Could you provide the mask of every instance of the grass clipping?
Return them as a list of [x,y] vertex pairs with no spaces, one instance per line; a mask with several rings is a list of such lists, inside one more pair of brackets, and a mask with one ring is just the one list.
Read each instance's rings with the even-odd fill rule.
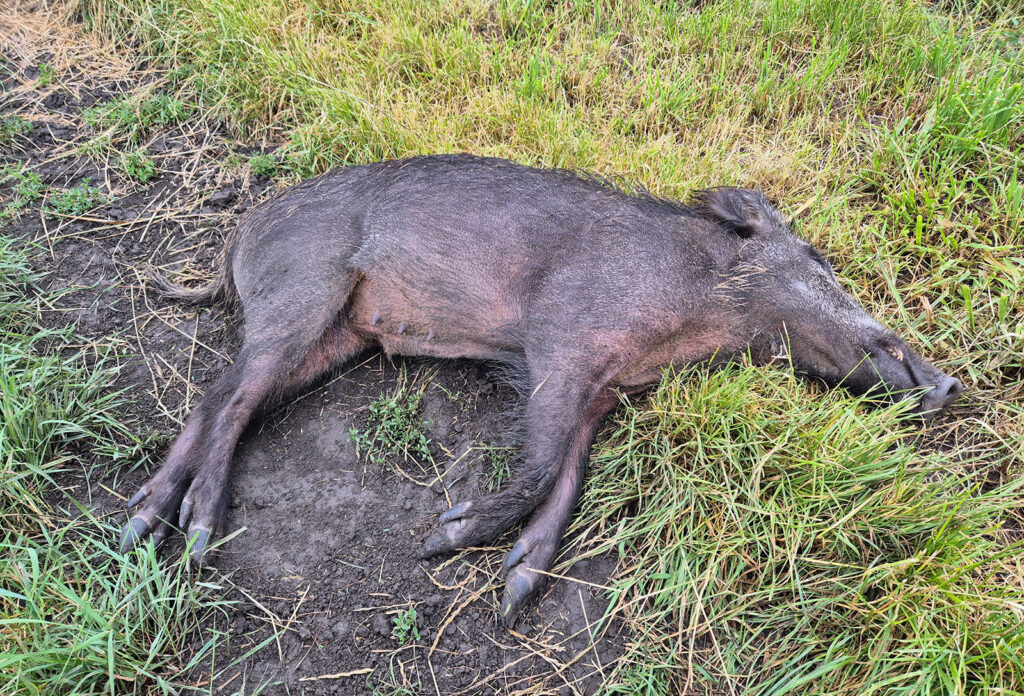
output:
[[666,376],[650,401],[620,409],[603,446],[595,454],[583,510],[574,528],[601,551],[618,550],[626,562],[614,585],[613,609],[624,613],[634,629],[633,658],[620,662],[619,687],[630,693],[688,693],[702,683],[728,693],[865,694],[1019,692],[1024,686],[1024,641],[1020,544],[999,527],[1008,509],[1021,506],[1020,485],[981,488],[967,453],[958,452],[955,467],[946,452],[917,452],[911,437],[919,428],[907,418],[905,405],[873,410],[838,392],[820,395],[777,371],[735,366],[717,372],[700,369]]

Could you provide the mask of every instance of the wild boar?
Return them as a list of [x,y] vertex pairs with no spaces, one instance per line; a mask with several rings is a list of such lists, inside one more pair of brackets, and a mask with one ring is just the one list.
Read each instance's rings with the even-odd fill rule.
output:
[[159,471],[128,502],[138,508],[120,536],[124,552],[150,535],[157,544],[175,527],[188,531],[193,559],[200,560],[225,519],[230,463],[238,438],[254,414],[373,345],[389,354],[481,359],[514,365],[525,397],[522,463],[502,491],[456,505],[442,514],[423,548],[427,556],[488,542],[532,514],[507,557],[502,619],[510,626],[551,565],[581,490],[589,449],[603,416],[618,403],[618,393],[638,391],[658,381],[666,367],[728,361],[742,354],[763,365],[782,359],[810,378],[859,393],[876,392],[917,399],[924,415],[943,409],[963,392],[961,382],[940,372],[865,311],[840,285],[821,253],[791,233],[782,215],[762,194],[748,189],[718,188],[697,193],[690,205],[624,190],[599,179],[567,171],[530,168],[501,159],[444,154],[337,169],[294,186],[257,207],[238,226],[218,279],[208,287],[191,290],[158,281],[169,296],[198,303],[221,299],[240,303],[245,323],[244,343],[236,360],[197,403]]

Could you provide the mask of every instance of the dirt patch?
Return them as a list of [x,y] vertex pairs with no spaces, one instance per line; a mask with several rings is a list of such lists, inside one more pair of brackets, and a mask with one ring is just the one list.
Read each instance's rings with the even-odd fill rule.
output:
[[[201,579],[230,586],[238,603],[214,628],[231,634],[229,653],[195,670],[195,684],[204,686],[213,670],[265,642],[264,646],[218,678],[214,691],[229,692],[294,693],[593,693],[622,653],[624,637],[618,621],[603,621],[608,601],[602,588],[616,567],[613,558],[590,558],[555,570],[566,575],[528,608],[515,633],[497,626],[501,558],[513,536],[508,534],[500,546],[427,563],[417,558],[421,542],[435,515],[455,501],[475,498],[490,481],[487,445],[506,445],[514,395],[488,366],[470,362],[392,361],[368,353],[327,382],[256,422],[245,435],[235,456],[226,543]],[[189,104],[187,90],[159,71],[140,68],[108,46],[64,23],[54,11],[23,6],[0,11],[3,94],[0,117],[6,124],[0,211],[18,200],[20,183],[38,177],[38,195],[2,219],[4,231],[39,245],[38,268],[48,273],[42,286],[62,294],[45,319],[53,326],[74,325],[83,338],[119,349],[122,365],[117,387],[126,389],[141,438],[154,433],[169,441],[206,383],[219,373],[237,346],[237,325],[218,309],[191,310],[165,303],[146,289],[143,269],[152,265],[187,281],[208,277],[233,222],[274,188],[272,180],[255,172],[249,157],[267,148],[236,142]],[[423,390],[422,416],[428,424],[432,461],[392,457],[383,467],[358,456],[348,434],[364,426],[368,404],[402,385]],[[98,512],[124,517],[124,497],[147,478],[141,469],[128,472],[101,461],[91,482],[63,481]],[[103,197],[85,208],[58,205],[65,191],[93,188]],[[157,171],[144,182],[125,156],[142,151]],[[146,122],[147,102],[159,98],[174,118]],[[127,120],[104,120],[103,108],[120,100],[129,105]],[[180,555],[180,539],[164,552],[169,564]]]

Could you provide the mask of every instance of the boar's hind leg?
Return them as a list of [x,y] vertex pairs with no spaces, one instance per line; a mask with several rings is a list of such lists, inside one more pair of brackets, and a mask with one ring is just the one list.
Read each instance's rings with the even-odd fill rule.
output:
[[530,522],[505,559],[506,587],[501,607],[501,617],[505,627],[512,628],[525,601],[542,585],[543,573],[551,568],[562,538],[580,494],[590,448],[602,418],[618,403],[615,391],[606,390],[594,399],[583,418],[567,453],[554,487],[542,505],[533,515]]
[[525,421],[526,427],[523,462],[500,492],[472,501],[466,501],[455,505],[439,517],[439,528],[424,542],[423,553],[426,557],[490,541],[532,512],[547,496],[559,475],[562,464],[577,435],[577,430],[593,398],[594,391],[593,382],[578,375],[548,373],[547,378],[534,378],[535,387],[526,406]]
[[212,387],[192,412],[182,433],[172,447],[164,465],[129,501],[130,506],[143,503],[121,534],[121,551],[126,552],[150,533],[158,545],[175,524],[183,530],[187,524],[193,560],[201,561],[212,535],[221,527],[226,510],[228,477],[231,456],[243,429],[256,412],[275,402],[279,395],[309,381],[363,348],[364,342],[342,325],[331,325],[325,332],[330,317],[310,317],[307,313],[297,312],[288,318],[281,318],[276,326],[268,322],[253,322],[264,326],[248,326],[246,340],[239,357]]

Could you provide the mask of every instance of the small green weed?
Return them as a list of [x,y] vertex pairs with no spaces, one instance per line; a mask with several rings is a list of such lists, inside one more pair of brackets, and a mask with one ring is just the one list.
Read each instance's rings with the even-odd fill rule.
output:
[[14,115],[3,119],[0,123],[0,144],[11,144],[15,141],[17,137],[25,135],[33,130],[34,126],[30,121],[18,115]]
[[158,174],[158,170],[152,158],[147,154],[145,150],[138,150],[122,155],[120,162],[121,167],[125,174],[141,183],[145,184],[151,180]]
[[18,163],[0,168],[0,186],[5,186],[12,182],[10,199],[0,212],[0,220],[18,218],[26,208],[41,197],[45,187],[39,175],[25,168]]
[[39,76],[37,79],[38,86],[43,87],[50,85],[53,81],[55,77],[54,69],[48,63],[40,63],[38,67],[39,72]]
[[388,457],[400,455],[429,461],[431,457],[425,424],[419,416],[423,392],[407,390],[404,379],[392,393],[383,396],[370,405],[368,419],[363,429],[350,428],[349,438],[356,446],[358,453],[365,452],[369,460],[384,467]]
[[468,395],[458,390],[449,390],[439,383],[434,383],[433,387],[442,392],[447,400],[458,407],[461,411],[466,412],[471,408],[472,402]]
[[50,216],[76,216],[81,215],[95,208],[108,203],[110,199],[97,187],[90,184],[90,178],[84,178],[76,187],[59,192],[49,198],[44,210]]
[[414,606],[410,605],[407,609],[396,614],[393,618],[393,628],[391,636],[401,645],[405,645],[410,639],[417,641],[421,640],[417,624],[417,612]]
[[128,95],[90,108],[83,112],[83,117],[89,126],[97,130],[108,130],[133,142],[138,142],[141,138],[154,129],[171,126],[183,121],[191,115],[192,109],[180,99],[162,94],[155,94],[144,97],[135,97]]
[[113,152],[112,141],[110,136],[107,132],[88,139],[75,147],[74,151],[78,154],[97,160],[104,158],[107,154]]
[[270,177],[277,175],[280,166],[278,161],[272,154],[254,154],[249,159],[249,166],[254,174]]

